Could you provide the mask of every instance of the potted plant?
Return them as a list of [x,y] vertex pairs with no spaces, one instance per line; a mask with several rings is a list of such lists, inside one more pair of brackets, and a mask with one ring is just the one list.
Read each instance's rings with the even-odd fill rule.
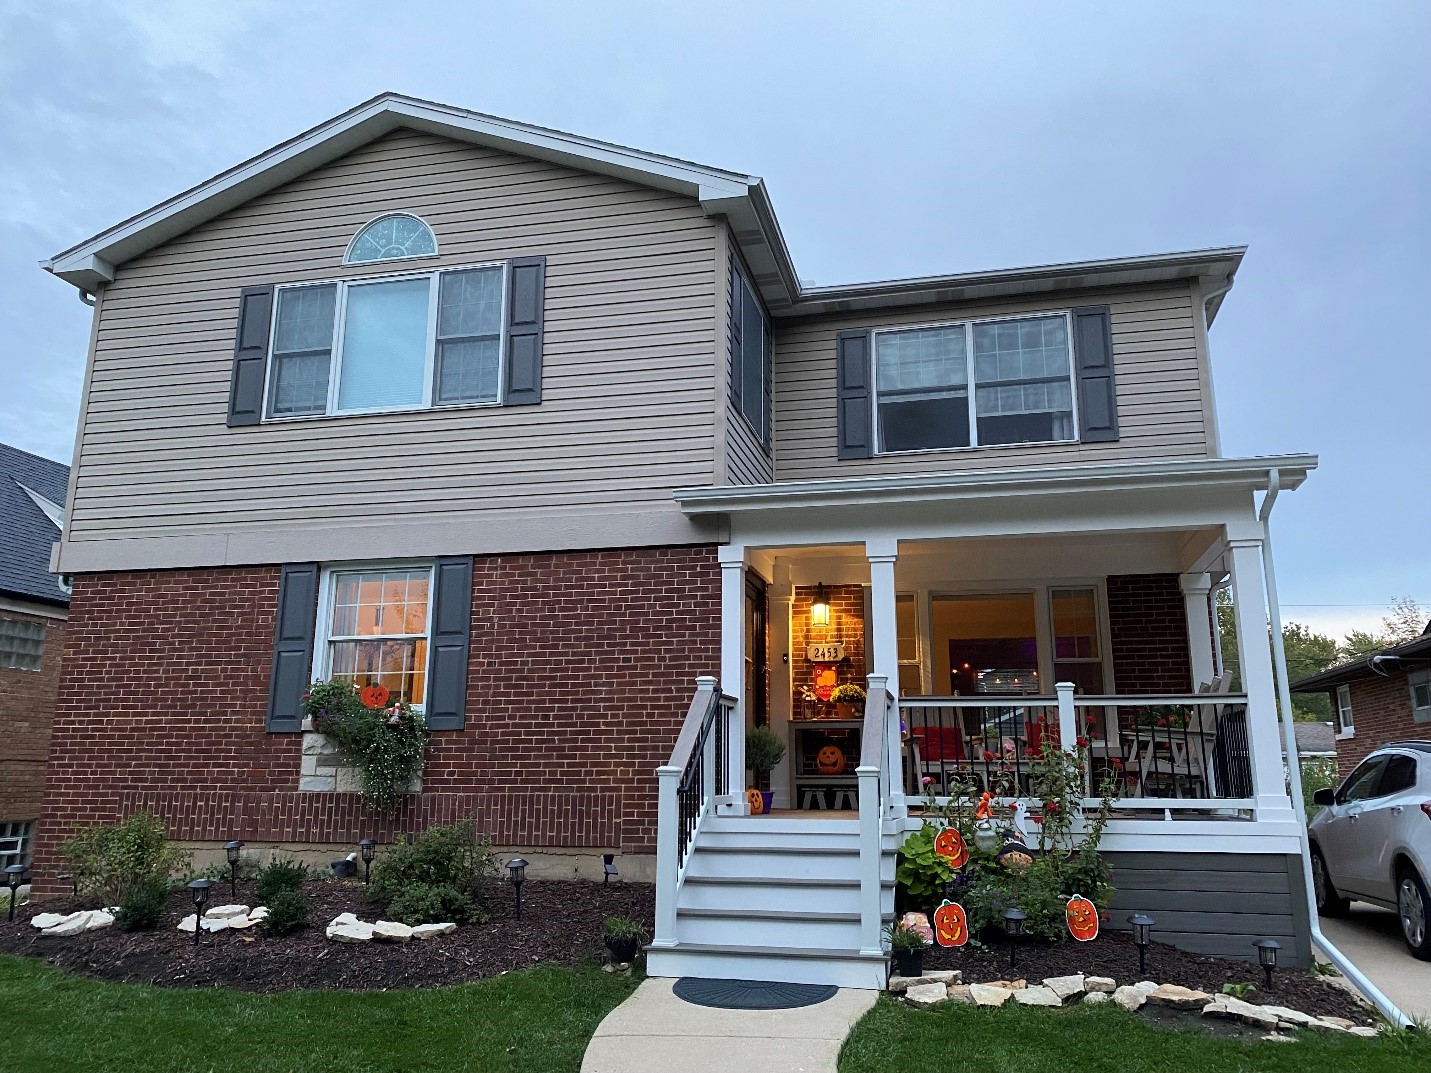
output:
[[897,921],[888,926],[886,932],[895,966],[896,973],[904,978],[923,976],[923,954],[928,943],[924,934],[901,921]]
[[786,752],[786,746],[769,727],[757,727],[747,732],[745,751],[746,766],[753,774],[756,790],[760,793],[762,802],[761,814],[768,814],[772,808],[773,794],[770,788],[770,771],[781,762]]
[[614,964],[628,964],[634,961],[638,946],[645,936],[645,929],[638,923],[623,917],[610,917],[605,920],[603,927],[603,940]]
[[856,718],[860,713],[855,710],[857,706],[862,706],[866,699],[866,693],[864,689],[855,683],[845,683],[836,687],[831,694],[831,700],[838,705],[842,716],[846,718]]

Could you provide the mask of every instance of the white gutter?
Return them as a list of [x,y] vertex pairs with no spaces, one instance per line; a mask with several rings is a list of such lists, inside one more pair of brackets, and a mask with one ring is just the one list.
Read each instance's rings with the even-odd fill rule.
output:
[[1350,961],[1320,930],[1310,855],[1310,844],[1304,807],[1300,765],[1292,714],[1292,705],[1272,551],[1269,518],[1280,489],[1280,472],[1274,467],[1259,510],[1259,518],[1263,531],[1262,557],[1268,604],[1276,680],[1292,801],[1299,818],[1298,824],[1304,884],[1312,940],[1338,969],[1364,994],[1389,1021],[1401,1028],[1413,1028],[1415,1024]]

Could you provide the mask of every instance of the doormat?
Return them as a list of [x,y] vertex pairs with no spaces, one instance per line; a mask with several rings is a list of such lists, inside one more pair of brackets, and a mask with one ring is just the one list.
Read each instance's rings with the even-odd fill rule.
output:
[[837,993],[838,987],[831,985],[735,980],[681,978],[674,984],[673,993],[688,1003],[713,1008],[755,1010],[788,1009],[813,1005],[827,1000]]

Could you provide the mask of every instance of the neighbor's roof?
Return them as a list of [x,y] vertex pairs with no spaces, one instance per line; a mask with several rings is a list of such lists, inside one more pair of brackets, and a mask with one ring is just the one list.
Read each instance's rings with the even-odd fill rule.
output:
[[69,477],[69,466],[6,445],[0,444],[0,563],[0,594],[62,605],[68,605],[69,597],[49,569],[51,547],[61,534],[61,521]]
[[1408,642],[1392,646],[1337,666],[1292,684],[1292,690],[1298,692],[1327,692],[1342,684],[1375,676],[1387,676],[1406,672],[1431,665],[1431,623],[1428,623],[1421,636]]
[[623,179],[697,199],[709,215],[724,215],[772,315],[788,316],[991,298],[1001,296],[1201,278],[1209,282],[1211,320],[1242,259],[1244,246],[834,286],[802,287],[761,178],[393,93],[384,93],[42,262],[44,268],[84,291],[112,280],[116,266],[397,129],[408,128]]
[[1298,721],[1293,724],[1299,757],[1318,756],[1334,756],[1336,752],[1336,733],[1333,724],[1329,722],[1307,722]]

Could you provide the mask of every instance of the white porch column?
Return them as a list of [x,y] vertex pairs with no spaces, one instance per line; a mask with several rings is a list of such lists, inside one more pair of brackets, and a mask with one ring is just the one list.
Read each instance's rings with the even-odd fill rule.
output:
[[871,620],[869,633],[873,652],[866,655],[867,673],[886,677],[888,693],[896,704],[887,722],[887,739],[884,765],[889,774],[890,799],[893,806],[901,810],[904,806],[898,700],[899,664],[895,564],[897,557],[897,540],[889,538],[866,541],[866,549],[871,578],[870,607]]
[[1248,696],[1248,735],[1258,820],[1295,820],[1286,788],[1269,638],[1261,555],[1262,541],[1258,539],[1235,539],[1228,542],[1233,586],[1234,607],[1243,690]]
[[718,551],[721,568],[721,591],[722,595],[720,688],[722,692],[738,700],[728,724],[726,786],[717,790],[727,799],[717,806],[721,815],[746,815],[744,754],[745,732],[744,666],[745,656],[745,549],[743,545],[722,545]]
[[1190,687],[1194,692],[1203,686],[1211,683],[1216,674],[1209,602],[1211,579],[1207,573],[1180,574],[1179,581],[1184,598],[1192,677]]

